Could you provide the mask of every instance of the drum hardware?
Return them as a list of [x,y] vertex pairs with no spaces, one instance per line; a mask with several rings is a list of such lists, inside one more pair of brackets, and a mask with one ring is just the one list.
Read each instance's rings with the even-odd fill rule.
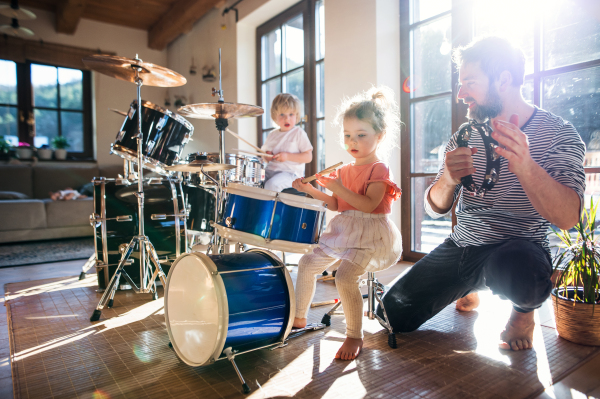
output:
[[498,142],[491,137],[493,130],[489,124],[489,119],[482,123],[478,123],[472,119],[460,127],[459,131],[456,138],[458,147],[468,147],[468,143],[473,133],[478,131],[483,141],[486,154],[486,170],[484,180],[480,187],[474,182],[472,174],[461,178],[461,183],[469,195],[483,197],[486,192],[490,191],[499,179],[500,167],[500,156],[494,151],[498,146]]
[[[144,62],[136,56],[133,60],[122,57],[98,55],[83,58],[84,65],[99,73],[137,84],[137,131],[135,135],[135,139],[137,146],[137,153],[138,191],[134,194],[137,199],[138,221],[137,235],[132,238],[122,255],[117,268],[90,319],[91,322],[99,320],[102,309],[106,306],[111,307],[122,274],[136,293],[151,293],[154,300],[158,298],[155,280],[158,276],[166,287],[166,276],[161,267],[156,250],[145,233],[143,172],[144,164],[143,149],[144,137],[142,125],[142,113],[143,105],[141,97],[141,86],[145,84],[149,86],[169,87],[180,86],[186,83],[186,78],[168,69],[149,63]],[[137,246],[139,246],[140,278],[139,288],[123,268]],[[106,237],[106,223],[101,223],[103,237]],[[108,257],[105,240],[103,244],[105,261]],[[102,210],[101,217],[106,219],[106,209]],[[150,263],[154,264],[154,271],[149,278],[151,267]],[[128,113],[124,126],[128,123],[130,117]],[[106,187],[102,184],[102,195]],[[181,236],[177,235],[178,244]],[[166,123],[164,117],[160,120]],[[176,250],[179,254],[179,244]],[[175,231],[179,230],[178,223]]]
[[109,110],[123,116],[128,116],[128,113],[124,111],[119,110],[111,108],[108,108],[108,110]]

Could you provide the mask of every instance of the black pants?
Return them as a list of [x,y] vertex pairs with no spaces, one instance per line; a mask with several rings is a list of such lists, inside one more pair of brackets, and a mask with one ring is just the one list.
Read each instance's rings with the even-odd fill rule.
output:
[[[513,240],[498,244],[481,246],[459,247],[451,240],[447,240],[415,264],[412,268],[392,282],[392,288],[383,296],[383,302],[394,332],[407,332],[414,331],[452,302],[472,292],[490,288],[494,294],[511,301],[515,310],[519,312],[530,312],[539,307],[549,296],[552,286],[550,279],[552,272],[551,256],[541,245],[530,242]],[[382,312],[379,307],[376,312],[382,317]]]

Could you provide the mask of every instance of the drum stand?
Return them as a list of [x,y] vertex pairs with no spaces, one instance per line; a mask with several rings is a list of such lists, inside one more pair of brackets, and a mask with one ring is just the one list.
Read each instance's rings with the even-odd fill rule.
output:
[[[153,299],[158,299],[158,295],[155,282],[156,277],[159,277],[163,287],[166,287],[166,276],[162,269],[156,252],[148,237],[145,235],[144,224],[144,202],[143,179],[143,168],[142,145],[143,142],[141,88],[143,82],[139,75],[144,68],[131,65],[135,72],[135,82],[137,86],[137,93],[138,133],[137,137],[138,179],[138,192],[135,194],[138,201],[138,235],[133,237],[123,253],[117,268],[90,319],[93,322],[99,320],[103,307],[112,307],[116,291],[122,274],[132,287],[135,293],[151,293]],[[140,279],[140,287],[138,287],[124,269],[130,256],[139,245]],[[155,269],[151,276],[149,272],[151,268],[150,261],[154,264]],[[136,60],[140,61],[136,54]]]

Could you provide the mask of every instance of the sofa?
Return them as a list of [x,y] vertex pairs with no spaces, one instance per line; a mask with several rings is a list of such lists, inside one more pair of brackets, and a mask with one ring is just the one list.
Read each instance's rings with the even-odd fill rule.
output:
[[49,198],[49,194],[70,187],[76,190],[96,177],[115,177],[124,170],[121,165],[112,165],[104,167],[92,162],[38,162],[34,164],[0,164],[0,243],[58,239],[63,238],[93,236],[93,230],[88,219],[93,212],[93,201],[92,197],[67,201],[54,201]]

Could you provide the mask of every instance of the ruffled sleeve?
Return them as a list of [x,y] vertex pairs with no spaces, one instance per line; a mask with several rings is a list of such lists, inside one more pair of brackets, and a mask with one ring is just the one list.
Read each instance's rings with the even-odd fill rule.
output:
[[394,182],[388,167],[383,163],[376,163],[373,167],[371,174],[369,178],[364,184],[364,192],[366,193],[367,188],[370,183],[379,182],[385,182],[388,186],[388,190],[386,191],[386,195],[389,195],[393,201],[398,200],[401,195],[401,190],[395,182]]

